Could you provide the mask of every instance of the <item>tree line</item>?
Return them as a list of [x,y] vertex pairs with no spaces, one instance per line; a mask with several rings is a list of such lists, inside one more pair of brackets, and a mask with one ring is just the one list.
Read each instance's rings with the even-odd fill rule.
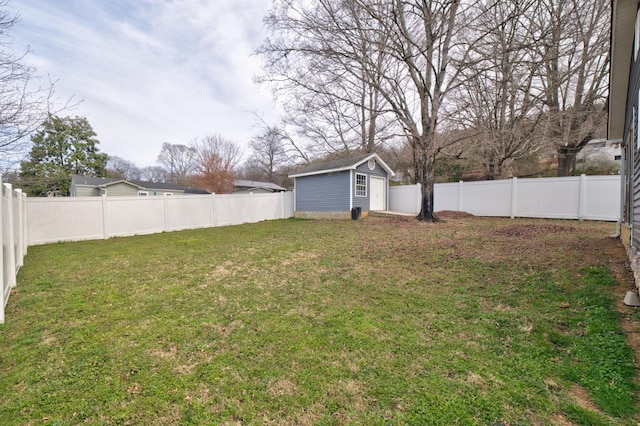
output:
[[242,155],[242,150],[238,144],[219,135],[208,135],[185,144],[164,142],[157,158],[158,165],[140,168],[130,161],[118,156],[110,156],[99,151],[97,135],[85,117],[60,117],[51,115],[31,137],[31,149],[27,157],[20,165],[20,172],[12,181],[33,196],[69,196],[71,176],[75,175],[93,177],[103,177],[154,182],[167,182],[186,187],[195,187],[216,193],[228,193],[233,192],[235,179],[246,176],[241,172],[250,168],[252,176],[272,182],[277,180],[275,173],[276,158],[282,154],[277,150],[268,153],[272,163],[264,162],[263,138],[256,138],[251,144],[253,153],[244,169],[238,168]]
[[[293,165],[362,152],[378,152],[413,182],[422,184],[422,207],[419,219],[433,220],[433,186],[437,175],[458,162],[474,158],[488,179],[508,177],[519,163],[538,161],[540,155],[551,150],[557,155],[557,175],[569,175],[576,170],[576,156],[605,126],[609,43],[610,3],[606,0],[319,0],[275,0],[264,22],[270,34],[256,53],[264,60],[263,72],[256,81],[270,86],[283,106],[284,114],[278,124],[263,124],[261,133],[250,140],[251,157],[241,166],[242,149],[218,134],[184,143],[163,143],[156,166],[141,168],[121,157],[99,155],[94,141],[85,146],[97,167],[82,170],[78,146],[52,148],[47,158],[56,158],[64,149],[72,159],[62,161],[66,171],[200,186],[218,193],[228,191],[230,183],[237,177],[287,184],[286,174]],[[47,107],[53,88],[32,93],[17,90],[0,99],[0,123],[6,123],[0,136],[0,150],[4,153],[23,151],[25,136],[31,134],[33,146],[30,157],[22,163],[22,179],[37,182],[43,173],[54,175],[44,153],[34,149],[62,123],[95,138],[95,134],[81,118],[59,117]],[[26,87],[33,74],[33,68],[16,66],[14,74],[8,73],[6,87]],[[0,37],[5,37],[18,18],[0,13]],[[65,193],[61,180],[38,193]],[[5,64],[21,64],[21,57],[4,56]],[[6,10],[7,0],[0,0],[0,8]]]
[[257,52],[265,59],[265,71],[257,80],[270,85],[283,102],[286,116],[278,126],[291,136],[291,149],[304,160],[317,152],[377,151],[400,141],[410,156],[412,180],[423,185],[421,219],[433,221],[433,188],[437,159],[474,155],[480,158],[489,179],[508,176],[515,161],[533,157],[551,147],[557,153],[557,175],[569,175],[575,169],[577,153],[595,136],[606,120],[606,104],[609,45],[610,2],[606,0],[373,0],[275,0],[265,22],[271,35]]

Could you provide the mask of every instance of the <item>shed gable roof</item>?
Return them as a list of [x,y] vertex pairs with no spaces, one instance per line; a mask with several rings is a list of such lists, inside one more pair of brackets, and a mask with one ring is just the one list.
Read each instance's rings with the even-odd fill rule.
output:
[[331,173],[336,172],[356,169],[357,167],[371,159],[374,159],[390,176],[394,176],[395,174],[391,169],[376,153],[370,153],[362,155],[317,163],[304,167],[289,175],[290,178]]

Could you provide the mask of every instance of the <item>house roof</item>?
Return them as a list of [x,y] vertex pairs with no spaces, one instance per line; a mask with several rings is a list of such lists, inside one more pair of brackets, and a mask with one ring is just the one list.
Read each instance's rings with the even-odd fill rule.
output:
[[138,180],[127,180],[116,178],[105,178],[78,176],[72,176],[72,184],[83,186],[102,187],[109,186],[118,183],[125,183],[143,189],[154,189],[172,191],[181,191],[190,194],[209,194],[209,192],[199,188],[187,187],[179,186],[173,183],[159,182],[150,182]]
[[322,162],[312,164],[298,170],[294,173],[289,175],[290,178],[322,174],[323,174],[356,169],[357,167],[371,159],[373,159],[391,176],[396,175],[376,153],[369,153],[357,156]]
[[624,137],[624,129],[629,76],[634,40],[634,29],[637,12],[637,0],[612,0],[610,53],[609,108],[607,135],[607,139],[620,139]]
[[286,188],[280,186],[273,183],[267,182],[254,181],[244,180],[234,180],[234,185],[241,188],[260,189],[267,189],[273,191],[286,191]]

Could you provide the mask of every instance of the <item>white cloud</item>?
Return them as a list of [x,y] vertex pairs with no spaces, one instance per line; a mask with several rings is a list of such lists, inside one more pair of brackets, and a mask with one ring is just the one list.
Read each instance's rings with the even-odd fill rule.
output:
[[217,133],[244,145],[255,132],[253,112],[263,113],[274,119],[275,115],[270,92],[253,86],[252,77],[259,72],[260,60],[250,54],[262,42],[262,19],[269,5],[267,0],[237,0],[232,2],[203,0],[87,1],[65,2],[66,7],[51,4],[49,0],[13,0],[11,6],[22,14],[22,22],[14,31],[16,51],[22,51],[29,44],[34,52],[29,59],[38,69],[43,79],[50,78],[56,80],[56,92],[62,100],[71,96],[85,100],[70,115],[86,115],[98,134],[102,151],[128,159],[142,166],[153,164],[163,142],[184,143],[207,134]]

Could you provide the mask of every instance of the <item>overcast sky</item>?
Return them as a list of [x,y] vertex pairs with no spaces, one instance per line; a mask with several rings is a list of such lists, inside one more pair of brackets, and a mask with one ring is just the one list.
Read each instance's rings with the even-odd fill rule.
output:
[[56,79],[56,94],[62,101],[71,97],[82,102],[77,108],[64,115],[86,116],[98,135],[101,151],[133,161],[139,166],[154,165],[162,143],[185,143],[208,134],[219,134],[245,147],[251,136],[257,133],[255,113],[261,114],[268,120],[274,120],[277,116],[269,89],[255,87],[251,79],[260,71],[260,58],[250,56],[252,52],[264,39],[262,19],[271,4],[268,0],[11,0],[10,7],[20,14],[22,20],[12,31],[16,52],[32,49],[27,61],[36,66],[42,83]]

